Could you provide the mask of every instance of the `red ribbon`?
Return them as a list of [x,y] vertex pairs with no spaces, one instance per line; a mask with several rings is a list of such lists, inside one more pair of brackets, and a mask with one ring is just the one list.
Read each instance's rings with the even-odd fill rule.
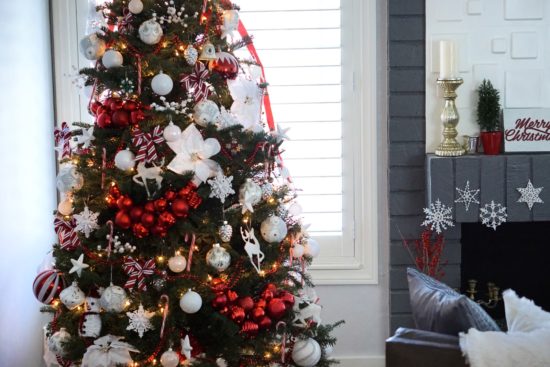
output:
[[153,274],[156,267],[154,259],[152,259],[142,262],[135,260],[131,256],[126,259],[123,265],[123,269],[129,276],[129,278],[125,284],[124,288],[133,289],[137,285],[139,291],[146,291],[147,287],[145,283],[145,277]]
[[204,99],[208,98],[211,93],[209,89],[209,86],[205,79],[209,76],[209,72],[205,65],[200,62],[196,62],[194,71],[190,74],[182,74],[180,84],[181,82],[189,93],[193,89],[193,94],[196,102],[200,102]]
[[55,142],[56,146],[61,145],[62,147],[61,152],[59,158],[62,159],[71,157],[70,140],[72,136],[72,133],[66,122],[62,122],[61,128],[56,127],[54,130],[54,134]]
[[124,8],[123,11],[123,17],[119,17],[118,20],[118,29],[120,33],[125,34],[131,33],[133,30],[132,24],[131,23],[133,15],[129,10],[128,8]]
[[55,231],[58,236],[60,247],[65,250],[70,251],[74,250],[80,246],[80,240],[77,233],[75,231],[76,221],[73,217],[70,221],[66,221],[58,217],[54,218],[54,227]]
[[154,129],[152,133],[145,133],[137,128],[133,133],[133,137],[132,142],[135,147],[139,149],[135,159],[136,161],[149,163],[159,158],[158,156],[155,144],[161,144],[164,140],[162,132],[160,126],[157,125]]

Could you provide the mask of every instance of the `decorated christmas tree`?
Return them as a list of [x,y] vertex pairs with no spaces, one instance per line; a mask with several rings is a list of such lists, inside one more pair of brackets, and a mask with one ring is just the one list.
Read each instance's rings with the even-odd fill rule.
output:
[[54,132],[60,164],[57,182],[61,200],[53,222],[59,240],[53,247],[54,265],[40,273],[33,284],[34,294],[54,316],[47,329],[45,356],[47,366],[243,366],[331,366],[330,352],[336,340],[330,334],[334,326],[321,323],[321,309],[307,269],[320,246],[309,236],[297,210],[296,193],[282,159],[280,149],[287,135],[274,124],[264,73],[251,39],[239,18],[237,5],[222,0],[116,0],[97,7],[99,30],[80,41],[81,51],[95,66],[81,70],[86,84],[94,89],[88,106],[95,123],[64,123]]

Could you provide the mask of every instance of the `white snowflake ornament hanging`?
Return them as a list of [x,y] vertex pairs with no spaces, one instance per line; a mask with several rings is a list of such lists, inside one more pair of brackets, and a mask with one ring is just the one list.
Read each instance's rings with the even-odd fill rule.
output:
[[540,199],[540,193],[545,187],[535,188],[529,179],[527,186],[524,188],[515,188],[520,192],[521,196],[517,202],[520,203],[526,203],[531,211],[533,206],[535,203],[544,203],[542,199]]
[[458,193],[458,197],[455,201],[455,203],[463,203],[466,211],[469,211],[469,206],[472,204],[480,204],[478,200],[477,199],[477,195],[478,195],[480,191],[479,189],[471,190],[470,189],[470,183],[468,179],[464,188],[465,189],[461,189],[457,187],[456,189]]
[[233,176],[228,177],[224,175],[222,171],[218,171],[214,178],[207,181],[211,188],[210,198],[217,197],[223,204],[226,198],[230,195],[235,194],[234,188],[233,190],[232,185]]
[[99,228],[98,223],[97,224],[99,213],[94,212],[90,211],[86,205],[84,209],[81,213],[73,215],[76,222],[75,230],[84,234],[86,238],[89,238],[91,232]]
[[492,229],[496,231],[497,227],[506,222],[507,216],[506,208],[499,203],[495,203],[494,201],[490,201],[492,202],[484,205],[480,210],[480,218],[483,224]]
[[137,332],[140,338],[142,338],[144,333],[149,330],[153,329],[153,325],[151,324],[150,320],[155,314],[154,312],[150,312],[145,310],[142,304],[140,303],[139,307],[136,311],[126,313],[129,319],[129,324],[126,330],[131,330]]
[[445,230],[449,227],[453,227],[454,225],[452,217],[452,207],[447,206],[441,203],[441,202],[438,198],[435,203],[430,204],[429,208],[424,208],[423,210],[426,215],[426,220],[420,225],[428,227],[433,231],[439,234],[444,230]]

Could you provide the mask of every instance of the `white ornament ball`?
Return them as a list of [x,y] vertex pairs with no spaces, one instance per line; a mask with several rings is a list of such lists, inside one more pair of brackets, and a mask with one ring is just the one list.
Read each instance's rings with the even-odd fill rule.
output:
[[292,353],[292,358],[295,364],[302,367],[313,367],[320,361],[321,355],[321,348],[317,341],[311,338],[304,340],[300,340],[295,343]]
[[102,57],[106,50],[106,46],[105,42],[94,33],[89,35],[88,35],[81,39],[79,45],[80,45],[80,49],[85,58],[89,60],[97,60]]
[[177,353],[175,352],[170,348],[170,349],[166,351],[161,355],[160,362],[163,367],[177,367],[179,364],[179,357]]
[[332,354],[334,350],[333,346],[327,344],[323,349],[324,353],[326,357],[330,357]]
[[198,293],[188,289],[188,292],[184,294],[181,298],[179,303],[181,308],[184,312],[189,314],[193,314],[199,311],[202,305],[202,298]]
[[168,262],[168,266],[171,271],[177,273],[184,271],[187,265],[187,261],[186,261],[185,257],[184,257],[180,255],[176,255],[174,256],[169,258]]
[[58,190],[62,193],[64,193],[75,190],[79,190],[83,185],[83,178],[77,171],[75,166],[71,164],[65,164],[61,166],[61,167],[56,178],[56,182]]
[[57,209],[58,213],[64,216],[68,216],[72,214],[73,212],[73,205],[72,201],[68,198],[66,198],[58,204],[58,208]]
[[292,203],[288,208],[288,212],[289,214],[294,216],[298,216],[302,214],[303,210],[300,204],[295,202],[296,203]]
[[199,125],[204,127],[217,121],[220,115],[220,111],[218,105],[214,102],[210,100],[203,100],[195,105],[193,117],[195,122]]
[[286,237],[287,233],[287,228],[286,224],[280,217],[276,216],[270,216],[261,223],[260,231],[263,238],[268,242],[273,243],[282,241]]
[[141,0],[131,0],[128,5],[128,7],[129,11],[133,14],[140,14],[143,10],[144,6]]
[[293,248],[293,252],[292,253],[294,258],[300,258],[304,255],[305,249],[303,245],[299,244],[295,244]]
[[112,68],[119,67],[123,65],[123,58],[122,54],[118,51],[114,50],[107,50],[102,57],[102,63],[107,69]]
[[139,36],[141,41],[149,45],[153,45],[158,43],[161,39],[163,35],[163,31],[161,26],[155,19],[151,19],[142,23],[139,28]]
[[305,254],[310,256],[314,258],[318,256],[319,256],[321,250],[320,247],[319,243],[315,240],[311,238],[308,238],[306,243],[304,247],[305,247]]
[[56,332],[48,338],[47,342],[49,350],[53,353],[62,357],[65,356],[66,352],[62,344],[70,341],[71,335],[67,332],[65,328],[60,328],[60,330]]
[[168,126],[164,129],[163,133],[164,139],[168,142],[174,142],[180,139],[181,135],[182,132],[180,128],[172,122],[170,122]]
[[170,76],[161,72],[154,77],[151,82],[151,86],[155,94],[163,96],[168,94],[172,91],[173,87],[173,81]]
[[218,358],[217,360],[216,358],[216,363],[217,367],[228,367],[227,361],[226,360],[222,358]]
[[206,260],[208,264],[214,268],[219,272],[223,272],[230,266],[231,260],[231,256],[226,249],[222,247],[218,244],[214,244],[212,248],[207,252],[206,256]]
[[245,205],[246,202],[253,206],[260,202],[262,195],[262,191],[261,187],[250,179],[247,179],[245,183],[240,187],[239,192],[239,201],[241,205]]
[[68,309],[72,310],[85,303],[86,297],[84,293],[78,286],[77,282],[73,282],[72,285],[64,289],[60,294],[60,300]]
[[115,156],[114,162],[116,167],[121,170],[126,171],[133,169],[135,166],[135,156],[133,152],[128,149],[124,150],[122,150],[118,152]]
[[100,304],[102,308],[109,312],[122,312],[126,308],[127,304],[127,296],[125,290],[119,286],[115,286],[112,284],[104,290],[101,296],[100,300]]

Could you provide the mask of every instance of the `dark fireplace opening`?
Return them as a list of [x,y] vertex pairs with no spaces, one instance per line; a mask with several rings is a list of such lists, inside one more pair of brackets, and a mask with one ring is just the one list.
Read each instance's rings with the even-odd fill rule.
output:
[[[547,311],[550,311],[550,222],[503,223],[496,231],[477,223],[462,223],[462,234],[461,289],[464,294],[471,288],[468,281],[472,279],[477,280],[477,290],[476,299],[487,301],[490,297],[487,284],[492,283],[502,291],[509,289],[515,290],[518,295],[527,297]],[[495,308],[485,308],[493,318],[499,320],[504,319],[504,306],[501,300]]]

